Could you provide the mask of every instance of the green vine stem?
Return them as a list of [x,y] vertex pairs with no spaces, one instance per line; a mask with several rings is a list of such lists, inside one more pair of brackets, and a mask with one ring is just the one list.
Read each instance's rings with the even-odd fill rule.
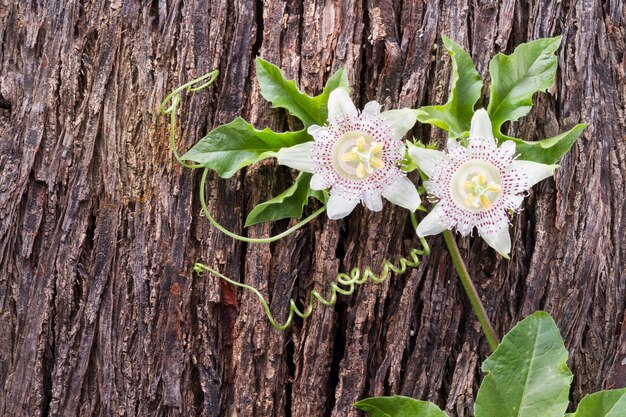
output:
[[[421,262],[420,258],[429,254],[430,249],[425,239],[420,237],[422,249],[412,248],[406,257],[400,257],[396,266],[391,260],[384,260],[381,273],[377,276],[369,267],[365,267],[362,272],[360,268],[353,268],[349,274],[339,272],[331,286],[330,298],[326,298],[321,294],[313,289],[310,293],[306,309],[302,310],[298,308],[294,299],[290,299],[290,308],[285,322],[280,324],[272,313],[265,297],[254,287],[231,279],[212,268],[200,263],[194,264],[194,271],[200,274],[208,272],[233,285],[250,291],[258,298],[272,326],[279,330],[284,330],[290,326],[295,315],[305,319],[313,313],[316,299],[320,304],[327,306],[333,306],[337,300],[337,294],[352,295],[357,287],[370,280],[376,283],[383,283],[392,271],[397,276],[405,273],[408,268],[417,268]],[[415,222],[415,214],[411,213],[412,221]]]
[[488,317],[485,309],[481,301],[477,291],[470,277],[465,264],[461,256],[460,252],[453,234],[450,230],[445,230],[443,233],[444,238],[455,268],[459,276],[460,280],[467,295],[474,311],[478,317],[480,323],[489,345],[493,352],[499,346],[499,340],[493,327]]

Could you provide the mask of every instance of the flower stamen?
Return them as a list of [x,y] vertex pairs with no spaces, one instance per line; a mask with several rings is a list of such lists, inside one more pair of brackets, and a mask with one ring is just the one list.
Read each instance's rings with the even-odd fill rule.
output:
[[463,181],[463,187],[467,194],[464,203],[466,207],[477,209],[481,207],[487,210],[491,209],[493,206],[491,200],[487,194],[490,193],[496,193],[501,190],[501,186],[493,181],[488,181],[487,176],[482,172],[477,175],[475,175],[468,181]]
[[367,175],[371,175],[376,169],[382,169],[385,165],[384,161],[380,158],[378,156],[384,147],[384,143],[372,141],[368,145],[368,140],[363,136],[356,137],[356,146],[352,147],[349,152],[344,153],[340,158],[345,162],[358,162],[356,166],[356,174],[357,178],[362,179]]

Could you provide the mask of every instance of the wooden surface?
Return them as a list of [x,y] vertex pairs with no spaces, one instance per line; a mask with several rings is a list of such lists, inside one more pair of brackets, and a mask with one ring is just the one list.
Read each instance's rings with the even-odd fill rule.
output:
[[[274,312],[285,313],[289,297],[303,298],[312,289],[324,289],[337,272],[398,257],[415,244],[404,210],[387,204],[381,214],[359,209],[339,223],[322,217],[289,238],[272,245],[243,245],[220,234],[199,214],[198,173],[183,169],[174,162],[167,140],[167,120],[158,114],[159,101],[174,87],[215,68],[222,72],[215,85],[203,93],[185,96],[181,108],[180,147],[186,150],[211,128],[241,114],[257,125],[281,130],[298,124],[261,100],[253,74],[256,54],[277,64],[307,92],[318,93],[331,72],[343,66],[348,68],[353,97],[361,104],[376,98],[388,108],[442,103],[446,100],[451,66],[438,35],[443,32],[467,48],[485,77],[490,56],[533,38],[563,34],[556,88],[537,98],[532,114],[510,127],[511,134],[530,140],[551,136],[582,121],[592,124],[563,161],[555,177],[533,188],[521,214],[514,217],[512,261],[501,260],[481,239],[458,239],[486,306],[500,334],[530,312],[543,308],[555,317],[571,353],[569,364],[576,375],[571,396],[575,403],[587,392],[626,385],[626,115],[626,8],[623,1],[426,1],[422,0],[310,1],[22,1],[0,0],[0,416],[138,415],[271,416],[361,416],[350,405],[362,397],[396,393],[434,401],[454,416],[469,416],[487,348],[439,237],[429,239],[433,251],[420,269],[378,285],[367,284],[354,295],[283,332],[272,330],[255,297],[190,271],[194,261],[202,261],[269,294]],[[209,180],[210,208],[227,227],[238,231],[251,207],[284,189],[292,179],[290,172],[269,162],[251,168],[228,181]],[[415,136],[443,144],[444,133],[418,125]],[[284,230],[286,222],[249,228],[251,237]]]

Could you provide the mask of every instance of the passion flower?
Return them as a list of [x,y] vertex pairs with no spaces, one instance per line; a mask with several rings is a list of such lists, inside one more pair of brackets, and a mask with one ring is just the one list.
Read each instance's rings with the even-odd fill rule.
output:
[[509,214],[519,211],[526,192],[536,183],[553,175],[557,165],[547,165],[515,158],[515,141],[505,141],[499,148],[493,135],[491,122],[486,111],[482,109],[476,111],[472,119],[470,133],[467,147],[462,146],[454,139],[448,139],[447,152],[443,152],[410,145],[409,155],[429,178],[425,183],[425,187],[431,199],[438,203],[417,227],[417,235],[422,236],[437,234],[447,229],[455,230],[465,236],[477,228],[479,235],[492,247],[507,258],[511,248],[509,232]]
[[327,204],[328,217],[332,219],[339,219],[349,215],[360,201],[373,211],[382,210],[382,197],[414,212],[420,204],[419,195],[414,185],[400,168],[400,163],[405,153],[405,145],[402,141],[403,136],[412,128],[416,120],[415,110],[407,109],[393,110],[381,112],[381,105],[374,101],[367,103],[362,112],[358,111],[345,89],[339,87],[330,94],[328,102],[328,123],[324,126],[313,125],[308,128],[308,132],[315,140],[280,150],[277,155],[278,163],[303,171],[313,173],[310,186],[315,190],[329,189],[330,197]]

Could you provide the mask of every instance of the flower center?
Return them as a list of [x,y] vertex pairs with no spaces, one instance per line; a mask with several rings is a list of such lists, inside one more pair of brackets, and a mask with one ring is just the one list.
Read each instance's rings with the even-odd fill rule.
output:
[[483,211],[490,210],[501,194],[501,190],[499,170],[489,162],[478,160],[472,160],[462,164],[452,178],[451,185],[451,193],[453,198],[458,205],[474,211]]
[[343,177],[355,180],[363,180],[371,176],[376,170],[384,167],[386,163],[381,159],[384,143],[374,141],[372,137],[362,132],[355,131],[344,134],[336,142],[333,149],[333,160],[334,166],[338,173]]

